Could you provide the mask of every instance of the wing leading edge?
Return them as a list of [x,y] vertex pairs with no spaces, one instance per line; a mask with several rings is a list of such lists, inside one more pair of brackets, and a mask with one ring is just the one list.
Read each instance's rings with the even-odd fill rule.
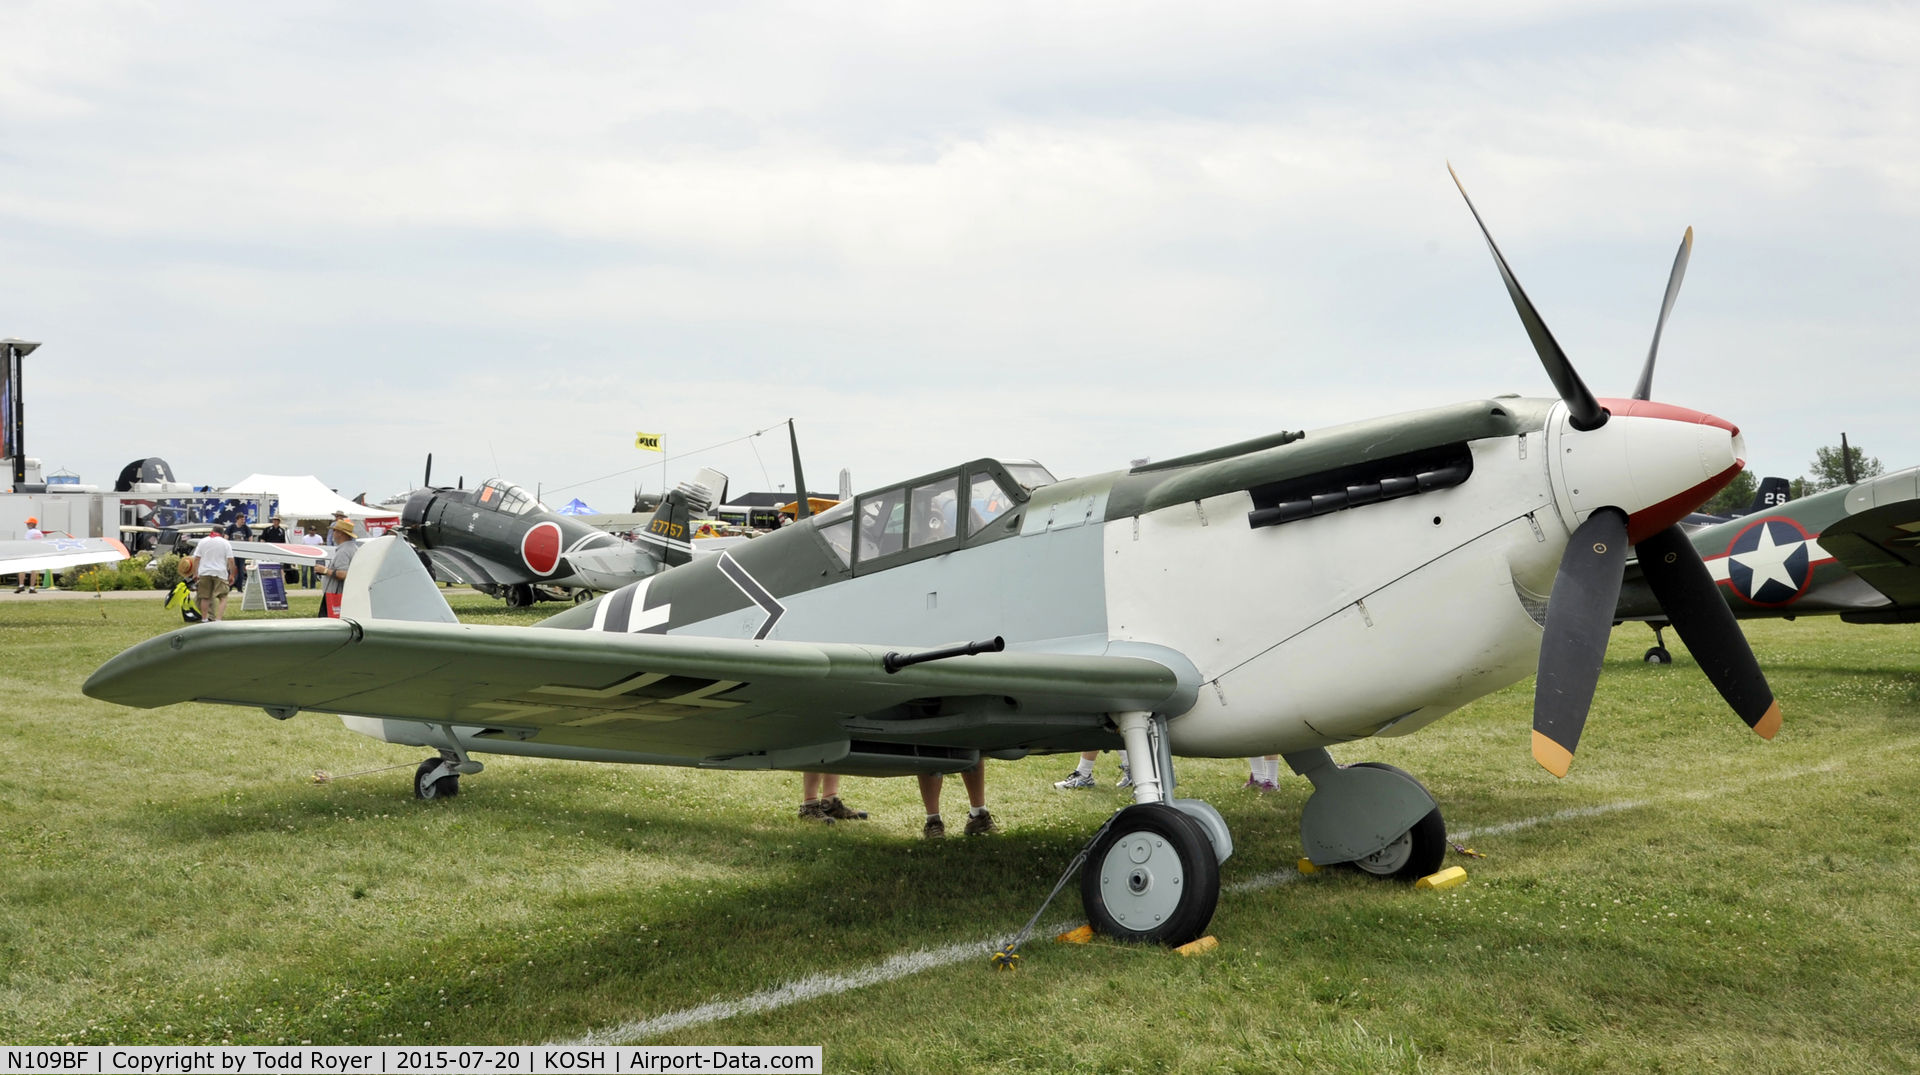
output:
[[1108,712],[1157,709],[1184,693],[1175,670],[1144,656],[1000,653],[921,664],[888,675],[883,666],[885,648],[844,644],[635,635],[383,620],[315,620],[198,625],[148,640],[111,659],[90,677],[83,690],[93,698],[146,709],[190,701],[259,706],[283,715],[297,709],[486,728],[486,735],[553,744],[705,759],[778,752],[851,737],[1004,750],[1034,747],[1072,726],[1085,736]]

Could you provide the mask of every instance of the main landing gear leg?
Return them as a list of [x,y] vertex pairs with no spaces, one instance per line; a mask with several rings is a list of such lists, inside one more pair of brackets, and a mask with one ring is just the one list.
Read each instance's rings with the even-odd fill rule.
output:
[[1448,846],[1441,811],[1426,789],[1411,775],[1388,764],[1365,762],[1349,766],[1338,766],[1324,748],[1283,755],[1295,773],[1307,777],[1315,788],[1302,812],[1301,832],[1308,859],[1317,866],[1345,863],[1373,876],[1410,882],[1439,870]]
[[438,733],[447,744],[436,755],[423,760],[416,769],[414,785],[415,798],[425,800],[455,797],[459,793],[458,777],[463,774],[476,774],[484,770],[484,764],[470,757],[448,725],[428,724],[428,728]]
[[1128,749],[1134,784],[1135,803],[1115,814],[1090,849],[1081,876],[1081,892],[1086,913],[1095,930],[1123,941],[1181,945],[1202,936],[1216,907],[1219,891],[1219,865],[1231,852],[1230,837],[1216,810],[1197,800],[1175,800],[1172,796],[1174,781],[1164,719],[1145,712],[1127,712],[1114,717]]
[[1667,624],[1649,621],[1649,625],[1655,633],[1656,639],[1656,645],[1645,652],[1643,659],[1645,663],[1666,665],[1671,664],[1673,659],[1671,653],[1664,645],[1663,630]]

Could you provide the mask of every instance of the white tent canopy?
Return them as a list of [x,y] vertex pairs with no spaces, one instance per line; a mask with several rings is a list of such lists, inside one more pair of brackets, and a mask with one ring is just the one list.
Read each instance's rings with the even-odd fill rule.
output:
[[354,518],[387,517],[396,514],[393,510],[356,503],[337,494],[314,476],[283,476],[254,474],[222,491],[229,495],[270,495],[279,498],[279,514],[287,520],[329,518],[335,510],[341,511]]

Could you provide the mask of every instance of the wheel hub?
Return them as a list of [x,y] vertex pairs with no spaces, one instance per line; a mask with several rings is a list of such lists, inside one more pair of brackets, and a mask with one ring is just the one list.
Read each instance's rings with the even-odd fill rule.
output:
[[1111,846],[1099,867],[1100,890],[1109,912],[1122,929],[1144,932],[1157,928],[1173,915],[1183,894],[1185,873],[1179,854],[1158,834],[1144,831],[1125,834]]
[[1355,861],[1355,865],[1369,873],[1382,876],[1391,875],[1406,865],[1412,856],[1413,848],[1412,832],[1409,830],[1378,851]]

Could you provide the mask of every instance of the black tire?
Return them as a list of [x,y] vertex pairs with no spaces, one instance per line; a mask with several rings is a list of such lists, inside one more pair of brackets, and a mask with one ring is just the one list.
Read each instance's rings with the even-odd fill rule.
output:
[[573,604],[578,605],[585,604],[596,596],[593,590],[583,588],[573,592]]
[[513,608],[523,608],[530,607],[534,602],[535,598],[530,585],[523,583],[509,586],[505,588],[505,600],[508,607]]
[[449,774],[429,783],[426,779],[429,774],[441,766],[443,760],[437,756],[424,759],[416,769],[414,781],[415,799],[427,800],[449,798],[458,795],[458,774]]
[[[1398,880],[1409,884],[1440,869],[1450,848],[1441,811],[1437,806],[1392,844],[1366,859],[1349,864],[1359,872],[1384,880]],[[1424,785],[1411,774],[1395,766],[1380,762],[1358,762],[1354,766],[1380,769],[1394,773],[1418,785],[1425,791]]]
[[1670,665],[1673,660],[1671,653],[1663,646],[1656,646],[1647,650],[1643,658],[1644,662],[1649,664]]
[[1211,842],[1197,823],[1173,807],[1156,802],[1126,807],[1094,845],[1082,870],[1081,889],[1084,907],[1094,930],[1121,941],[1179,946],[1203,935],[1216,908],[1220,886],[1218,865]]

